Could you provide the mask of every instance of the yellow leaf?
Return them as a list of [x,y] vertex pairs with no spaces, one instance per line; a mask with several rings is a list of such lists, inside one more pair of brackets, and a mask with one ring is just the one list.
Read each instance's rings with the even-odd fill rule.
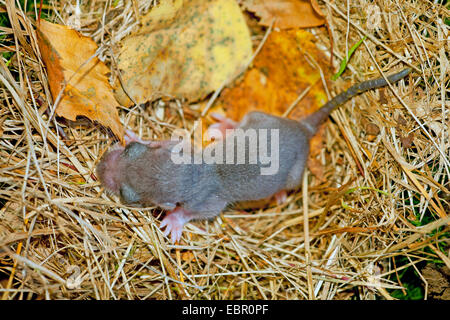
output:
[[[143,26],[139,31],[123,41],[118,60],[118,66],[121,71],[122,81],[126,91],[138,104],[165,96],[183,98],[191,101],[199,100],[218,88],[225,82],[229,82],[240,73],[251,57],[252,49],[250,35],[239,7],[234,0],[215,0],[211,1],[197,0],[187,1],[176,0],[172,1],[163,1],[143,19]],[[130,105],[131,102],[119,83],[116,86],[116,97],[124,105]]]

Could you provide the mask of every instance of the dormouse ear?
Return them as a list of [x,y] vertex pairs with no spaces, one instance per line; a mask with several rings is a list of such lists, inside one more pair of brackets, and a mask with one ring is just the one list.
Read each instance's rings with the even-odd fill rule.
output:
[[121,199],[124,203],[129,204],[137,203],[139,202],[141,198],[137,192],[127,184],[123,183],[121,186],[120,191],[120,195]]
[[147,149],[147,145],[142,144],[138,142],[130,142],[125,148],[123,154],[131,160],[135,160],[144,153]]

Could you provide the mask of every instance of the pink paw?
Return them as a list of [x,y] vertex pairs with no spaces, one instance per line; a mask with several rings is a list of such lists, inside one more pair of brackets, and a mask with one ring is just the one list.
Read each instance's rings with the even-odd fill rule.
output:
[[[209,135],[210,138],[214,137],[216,140],[225,137],[226,133],[226,129],[232,129],[236,128],[238,124],[234,121],[218,113],[211,113],[210,116],[214,119],[218,121],[218,122],[213,124],[209,126],[208,130],[213,129]],[[218,130],[221,134],[220,136],[213,131]]]
[[277,205],[280,205],[286,202],[287,198],[287,192],[285,190],[281,190],[274,195]]
[[170,235],[172,244],[178,241],[182,238],[181,237],[184,224],[191,220],[189,213],[181,207],[178,207],[173,210],[168,212],[166,216],[160,224],[160,228],[166,227],[166,228],[163,234],[166,236]]
[[132,142],[138,142],[144,144],[148,144],[151,142],[143,140],[132,131],[133,130],[127,129],[125,131],[124,139],[127,145]]

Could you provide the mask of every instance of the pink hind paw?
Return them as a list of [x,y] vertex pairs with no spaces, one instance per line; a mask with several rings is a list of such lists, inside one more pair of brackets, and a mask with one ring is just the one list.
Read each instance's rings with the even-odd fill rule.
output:
[[125,132],[124,139],[127,145],[132,142],[138,142],[144,144],[148,144],[149,142],[142,139],[131,130],[130,129],[126,129]]
[[168,212],[166,216],[160,224],[160,228],[166,227],[163,235],[168,236],[170,233],[171,238],[171,242],[174,243],[180,240],[181,238],[183,227],[186,223],[192,219],[188,211],[180,207],[176,207],[175,209]]
[[218,113],[213,112],[209,115],[214,119],[219,121],[209,126],[208,130],[209,129],[214,129],[219,131],[221,135],[216,135],[213,130],[210,131],[210,138],[214,137],[215,139],[219,139],[225,137],[227,128],[228,129],[234,129],[237,127],[238,123]]

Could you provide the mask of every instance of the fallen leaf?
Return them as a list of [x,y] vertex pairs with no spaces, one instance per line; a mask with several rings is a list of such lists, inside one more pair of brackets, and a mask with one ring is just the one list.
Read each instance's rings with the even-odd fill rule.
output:
[[413,131],[406,136],[402,136],[401,135],[400,140],[402,144],[402,147],[406,149],[408,148],[412,148],[414,140],[414,136]]
[[366,133],[369,135],[376,136],[380,133],[380,129],[379,128],[376,124],[372,123],[368,123],[366,126]]
[[311,157],[310,156],[307,160],[307,165],[310,171],[315,177],[319,179],[321,183],[327,182],[326,181],[325,176],[325,172],[324,167],[321,162]]
[[259,23],[265,26],[270,26],[274,20],[274,26],[280,29],[299,28],[316,27],[324,24],[326,21],[316,1],[317,0],[244,0],[240,2],[248,11],[252,12],[261,19]]
[[[122,83],[127,93],[133,98],[136,103],[142,103],[166,96],[184,98],[189,101],[199,100],[226,83],[234,79],[243,69],[247,64],[252,54],[252,45],[248,28],[239,7],[234,0],[215,0],[211,1],[195,0],[189,1],[176,0],[162,2],[145,16],[142,20],[143,28],[123,41],[118,60],[118,67],[121,71]],[[118,82],[116,89],[116,97],[124,106],[132,103]]]
[[427,282],[429,297],[434,300],[450,300],[450,270],[448,266],[439,266],[429,262],[421,271],[422,276]]
[[380,105],[384,105],[388,103],[388,100],[386,94],[386,88],[380,88],[379,91],[380,96],[379,97],[379,101]]
[[56,110],[56,115],[75,121],[78,116],[84,116],[109,128],[119,139],[123,141],[123,128],[116,108],[119,104],[115,99],[106,75],[110,70],[97,57],[91,58],[97,50],[97,45],[93,40],[80,34],[76,31],[64,26],[41,20],[37,30],[39,46],[43,60],[46,65],[50,89],[54,100],[56,100],[65,84],[64,92]]

